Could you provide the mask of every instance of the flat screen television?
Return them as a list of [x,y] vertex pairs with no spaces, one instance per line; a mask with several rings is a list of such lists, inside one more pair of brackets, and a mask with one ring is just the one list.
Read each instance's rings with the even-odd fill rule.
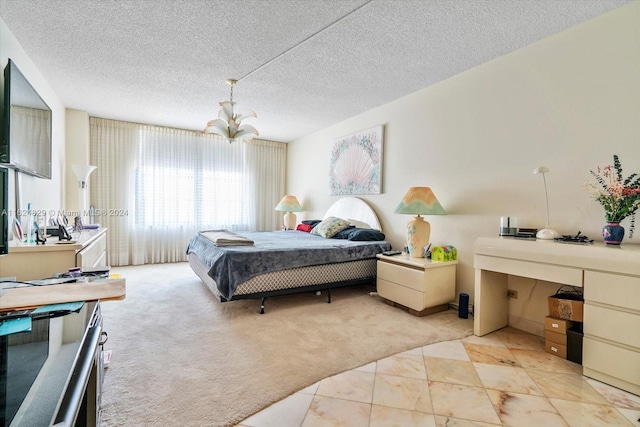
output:
[[51,179],[52,135],[52,111],[10,58],[4,70],[4,105],[2,131],[2,138],[0,142],[0,164],[37,177]]
[[9,212],[8,199],[8,169],[0,167],[0,256],[8,253],[8,233]]

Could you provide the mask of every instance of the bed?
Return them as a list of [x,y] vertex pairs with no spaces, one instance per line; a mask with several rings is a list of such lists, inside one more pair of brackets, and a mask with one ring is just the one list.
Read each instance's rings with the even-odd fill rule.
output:
[[[312,232],[296,230],[265,232],[249,232],[227,233],[223,230],[197,232],[190,240],[187,251],[190,266],[217,298],[222,302],[244,299],[261,299],[260,314],[264,313],[265,300],[269,297],[305,292],[327,291],[327,302],[331,303],[331,289],[364,284],[375,284],[377,254],[391,249],[391,245],[385,240],[376,214],[364,200],[353,197],[346,197],[340,199],[330,207]],[[348,227],[334,235],[331,227],[338,223],[342,227],[345,221]]]

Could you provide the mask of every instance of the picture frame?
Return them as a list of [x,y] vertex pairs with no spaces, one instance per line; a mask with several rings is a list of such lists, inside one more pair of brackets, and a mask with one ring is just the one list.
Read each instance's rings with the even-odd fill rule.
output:
[[34,225],[35,233],[34,231],[35,236],[36,244],[45,244],[46,242],[46,238],[45,234],[43,230],[40,226],[37,221],[34,221]]
[[381,194],[382,186],[383,131],[383,124],[332,140],[329,170],[329,195],[356,195]]

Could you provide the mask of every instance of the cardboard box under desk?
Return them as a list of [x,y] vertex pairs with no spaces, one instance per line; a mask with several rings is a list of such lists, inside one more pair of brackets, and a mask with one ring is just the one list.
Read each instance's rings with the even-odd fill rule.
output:
[[548,297],[549,313],[550,316],[566,320],[570,320],[579,322],[583,322],[583,301],[572,300],[559,298],[556,295]]
[[544,325],[545,331],[551,331],[562,334],[566,334],[566,331],[572,327],[577,323],[570,320],[562,319],[551,316],[546,316],[545,318]]
[[547,342],[551,342],[565,346],[567,346],[567,335],[565,334],[560,333],[548,330],[545,330],[545,339]]
[[545,351],[551,354],[555,355],[564,359],[566,359],[567,353],[567,346],[563,345],[547,340],[545,342]]

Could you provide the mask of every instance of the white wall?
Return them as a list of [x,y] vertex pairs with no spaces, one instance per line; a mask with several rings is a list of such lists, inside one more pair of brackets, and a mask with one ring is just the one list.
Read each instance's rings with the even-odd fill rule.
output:
[[[473,300],[474,276],[473,263],[474,241],[478,236],[497,236],[501,215],[518,216],[520,226],[543,228],[547,224],[542,176],[531,173],[541,164],[550,168],[547,179],[552,227],[564,234],[582,233],[600,240],[604,217],[601,207],[584,193],[583,184],[591,178],[589,170],[612,163],[612,155],[619,154],[626,176],[640,170],[640,1],[626,6],[410,95],[288,144],[287,193],[297,195],[305,210],[298,219],[320,218],[337,197],[328,195],[329,150],[332,139],[384,123],[383,195],[362,196],[377,212],[388,240],[397,248],[403,248],[405,225],[409,217],[392,213],[409,186],[430,186],[449,215],[426,217],[432,226],[431,240],[435,244],[452,244],[458,248],[457,291],[469,293]],[[537,321],[545,306],[530,307],[521,301],[515,313]],[[640,243],[639,229],[634,239],[625,241]]]
[[[67,212],[73,212],[78,211],[80,202],[79,189],[79,183],[77,178],[71,168],[71,164],[89,165],[89,149],[90,133],[89,116],[87,112],[74,109],[66,109],[66,143],[65,147],[67,168],[65,181],[66,189],[65,206]],[[85,200],[90,201],[90,195],[91,185],[85,190],[87,193]]]
[[[21,190],[20,199],[20,206],[15,206],[16,195],[15,188],[15,178],[19,174],[10,169],[10,180],[9,199],[13,217],[16,209],[26,210],[27,203],[31,203],[34,209],[60,211],[64,205],[65,151],[65,108],[58,97],[53,91],[15,37],[9,30],[4,21],[0,18],[0,67],[3,71],[10,59],[12,59],[26,78],[52,110],[52,179],[42,179],[20,173]],[[4,95],[4,74],[0,72],[0,100]]]

